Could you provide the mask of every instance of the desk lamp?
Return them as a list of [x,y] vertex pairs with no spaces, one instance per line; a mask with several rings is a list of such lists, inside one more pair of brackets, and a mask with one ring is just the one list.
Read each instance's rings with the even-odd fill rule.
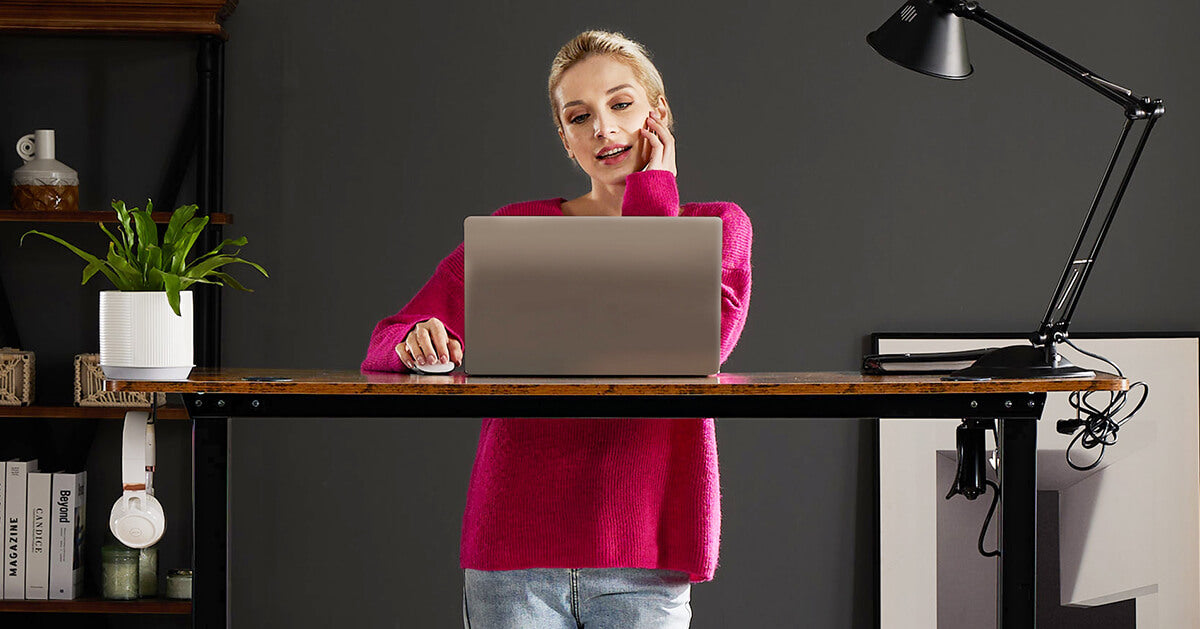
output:
[[[962,19],[974,21],[1036,56],[1123,107],[1125,118],[1121,134],[1041,325],[1030,337],[1031,344],[998,348],[983,355],[972,366],[949,374],[948,379],[982,380],[1000,378],[1092,377],[1095,373],[1072,364],[1058,353],[1055,344],[1067,341],[1070,319],[1152,128],[1164,111],[1162,100],[1138,96],[1131,91],[1103,78],[988,13],[976,2],[960,0],[910,0],[878,29],[867,36],[868,43],[885,58],[910,69],[939,78],[965,79],[973,72],[968,55]],[[1098,206],[1126,144],[1131,129],[1136,121],[1146,121],[1103,221],[1095,221]]]

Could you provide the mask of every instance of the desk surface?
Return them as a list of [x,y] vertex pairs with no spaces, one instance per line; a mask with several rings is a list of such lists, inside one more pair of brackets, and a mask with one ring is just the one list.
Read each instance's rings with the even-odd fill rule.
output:
[[[1061,391],[1115,391],[1128,389],[1128,381],[1108,373],[1082,379],[1060,379],[1000,380],[980,382],[944,381],[937,376],[869,376],[854,372],[809,372],[725,373],[707,377],[668,378],[650,377],[552,378],[469,376],[459,372],[440,376],[370,372],[284,369],[229,368],[225,369],[196,369],[185,381],[143,381],[107,380],[105,390],[137,392],[314,395],[428,395],[616,396],[743,395],[766,396],[945,394],[964,393],[1023,393]],[[247,381],[245,377],[290,377],[286,382]]]

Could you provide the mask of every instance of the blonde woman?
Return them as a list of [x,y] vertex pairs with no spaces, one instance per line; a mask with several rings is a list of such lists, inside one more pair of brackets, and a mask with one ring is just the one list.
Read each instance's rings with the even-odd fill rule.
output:
[[[690,583],[712,580],[717,562],[720,521],[720,493],[713,419],[484,419],[466,501],[461,542],[461,566],[465,571],[463,616],[468,629],[682,628],[691,624]],[[591,178],[591,190],[583,196],[523,202],[502,207],[493,215],[606,216],[719,216],[723,222],[721,362],[728,357],[742,332],[751,293],[751,225],[745,213],[733,202],[679,204],[672,116],[660,74],[641,45],[617,33],[588,30],[561,47],[551,66],[548,87],[552,115],[566,154]],[[381,321],[373,331],[363,370],[404,372],[431,363],[462,362],[467,340],[463,336],[463,251],[461,245],[438,265],[431,279],[398,313]]]

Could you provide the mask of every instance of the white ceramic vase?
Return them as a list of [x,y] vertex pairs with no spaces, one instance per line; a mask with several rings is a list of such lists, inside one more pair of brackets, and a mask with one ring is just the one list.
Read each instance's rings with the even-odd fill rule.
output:
[[180,315],[176,315],[169,305],[166,292],[101,291],[99,312],[100,326],[100,364],[106,378],[126,380],[185,380],[193,367],[193,337],[194,331],[193,300],[191,291],[180,291]]

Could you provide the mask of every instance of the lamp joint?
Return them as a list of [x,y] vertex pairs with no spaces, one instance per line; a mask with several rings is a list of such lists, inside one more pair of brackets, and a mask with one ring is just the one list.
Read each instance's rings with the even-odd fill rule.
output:
[[1129,120],[1154,119],[1161,117],[1165,112],[1165,108],[1161,99],[1152,99],[1148,97],[1142,97],[1137,99],[1137,103],[1132,103],[1127,106],[1125,110],[1125,115]]

